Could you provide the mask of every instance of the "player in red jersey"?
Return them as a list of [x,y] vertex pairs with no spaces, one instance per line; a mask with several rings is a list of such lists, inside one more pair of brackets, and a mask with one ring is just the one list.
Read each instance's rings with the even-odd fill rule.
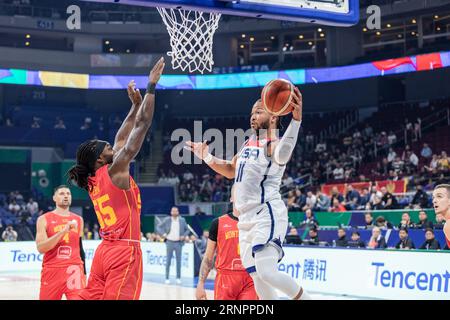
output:
[[446,238],[447,246],[450,247],[450,184],[441,184],[436,186],[433,192],[433,206],[435,210],[436,214],[442,214],[444,217],[446,222],[445,223],[443,229]]
[[[216,261],[215,265],[217,272],[214,287],[214,300],[256,300],[258,299],[251,276],[247,272],[243,266],[241,261],[239,249],[239,233],[237,225],[239,213],[233,206],[233,211],[213,220],[210,228],[208,241],[206,250],[201,264],[199,278],[196,291],[196,299],[201,300],[206,299],[206,293],[204,287],[205,282],[212,267],[215,252],[217,251]],[[231,203],[234,200],[230,199]]]
[[80,298],[90,300],[132,300],[139,299],[142,283],[142,254],[140,246],[141,233],[140,222],[141,201],[139,189],[129,173],[130,162],[134,159],[140,150],[153,118],[155,97],[155,88],[165,66],[163,57],[155,65],[150,73],[147,91],[143,99],[133,83],[128,85],[128,93],[133,105],[131,109],[116,135],[113,147],[105,141],[95,140],[87,141],[80,145],[77,151],[77,164],[68,171],[70,181],[74,182],[81,188],[87,190],[93,203],[100,226],[100,235],[103,240],[95,252],[87,287],[80,293]]
[[64,294],[68,300],[76,298],[79,291],[85,287],[84,253],[82,248],[83,220],[80,216],[69,211],[71,203],[71,194],[70,190],[67,186],[61,185],[55,189],[53,199],[56,205],[55,210],[46,213],[38,218],[37,223],[36,245],[39,252],[44,254],[41,275],[40,300],[60,300]]

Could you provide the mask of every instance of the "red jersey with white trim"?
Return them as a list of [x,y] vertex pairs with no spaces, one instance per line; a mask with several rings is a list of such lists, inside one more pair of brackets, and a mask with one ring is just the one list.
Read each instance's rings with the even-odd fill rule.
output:
[[64,216],[53,212],[49,212],[43,215],[46,222],[46,233],[49,238],[65,228],[65,226],[69,221],[76,220],[77,224],[77,227],[66,234],[58,243],[55,247],[44,254],[43,261],[43,267],[66,267],[72,265],[83,264],[80,254],[80,248],[79,244],[80,238],[80,228],[82,221],[81,217],[75,213],[69,212],[69,216]]
[[238,221],[236,217],[229,213],[221,216],[213,221],[211,226],[209,239],[216,242],[217,246],[217,250],[215,266],[218,271],[224,270],[237,271],[245,271],[241,261],[239,249],[239,233],[237,225]]
[[121,189],[113,184],[108,172],[108,165],[104,165],[96,171],[95,177],[89,178],[93,187],[89,195],[93,203],[100,227],[100,236],[106,240],[111,240],[126,239],[140,241],[141,237],[140,215],[141,211],[141,201],[139,188],[130,175],[130,188],[126,190]]

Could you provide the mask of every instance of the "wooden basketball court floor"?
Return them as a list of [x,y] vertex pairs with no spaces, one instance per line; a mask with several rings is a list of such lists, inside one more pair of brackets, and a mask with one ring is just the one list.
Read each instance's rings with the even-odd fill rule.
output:
[[[195,291],[196,281],[189,279],[183,279],[181,285],[176,285],[173,278],[171,284],[165,284],[163,278],[145,274],[140,299],[143,300],[195,300]],[[39,296],[40,278],[40,274],[35,272],[31,273],[18,272],[16,273],[0,273],[0,300],[37,300]],[[323,300],[328,300],[357,299],[352,297],[328,295],[315,293],[311,293],[312,299]],[[209,279],[206,285],[208,299],[213,299],[213,281]]]

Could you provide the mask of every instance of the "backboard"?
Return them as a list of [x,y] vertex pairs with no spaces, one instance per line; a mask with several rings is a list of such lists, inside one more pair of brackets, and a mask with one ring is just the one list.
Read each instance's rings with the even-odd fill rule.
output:
[[258,18],[312,23],[337,26],[350,26],[358,23],[359,19],[359,0],[232,0],[127,0],[86,0],[89,1],[128,4],[142,6],[172,8],[194,10],[206,12],[216,12],[230,15],[245,16]]

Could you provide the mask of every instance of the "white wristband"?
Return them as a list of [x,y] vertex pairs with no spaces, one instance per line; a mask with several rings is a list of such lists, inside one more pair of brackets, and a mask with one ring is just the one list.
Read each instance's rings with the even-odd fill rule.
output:
[[208,155],[203,159],[205,163],[209,164],[213,159],[213,157],[209,152]]

